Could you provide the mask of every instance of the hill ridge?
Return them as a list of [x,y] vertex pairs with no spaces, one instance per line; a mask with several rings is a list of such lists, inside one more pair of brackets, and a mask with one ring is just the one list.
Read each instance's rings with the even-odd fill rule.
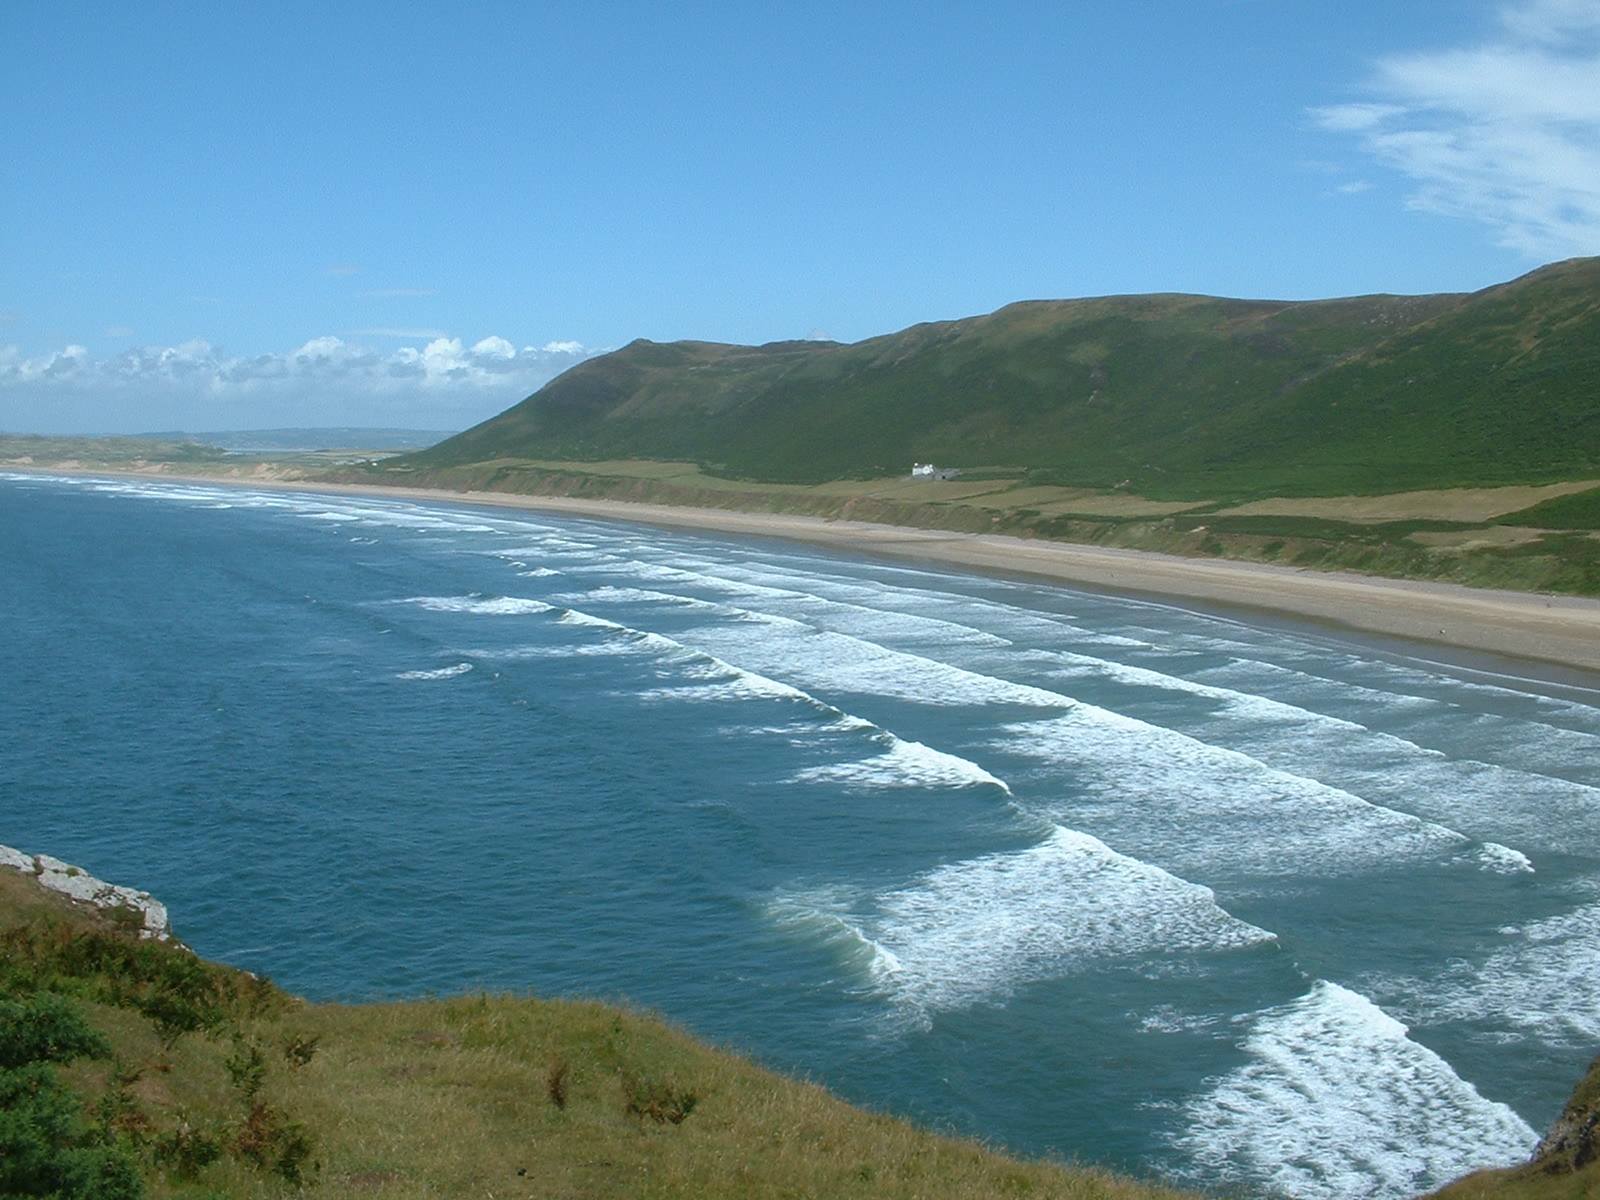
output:
[[1170,499],[1368,493],[1416,488],[1550,482],[1600,473],[1600,259],[1573,259],[1470,293],[1400,296],[1385,293],[1315,300],[1250,300],[1177,293],[1015,301],[987,314],[927,322],[853,343],[781,341],[752,346],[696,340],[657,343],[644,338],[580,364],[506,412],[394,465],[427,470],[506,458],[588,461],[623,458],[694,461],[713,474],[762,482],[810,483],[904,472],[913,461],[1025,471],[1042,481],[1085,487],[1129,486],[1142,495]]

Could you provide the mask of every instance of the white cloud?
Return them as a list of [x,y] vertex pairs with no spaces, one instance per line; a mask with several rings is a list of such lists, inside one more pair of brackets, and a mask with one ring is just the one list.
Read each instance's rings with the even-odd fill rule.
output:
[[1498,230],[1501,243],[1538,258],[1600,253],[1600,0],[1524,0],[1501,11],[1499,36],[1484,45],[1389,58],[1380,62],[1373,86],[1385,102],[1336,105],[1312,113],[1328,131],[1354,135],[1368,152],[1418,183],[1407,204],[1419,210],[1483,221]]
[[570,341],[519,349],[504,337],[488,336],[466,347],[460,338],[437,336],[423,344],[383,353],[333,335],[314,338],[286,354],[234,355],[199,338],[168,347],[136,347],[110,358],[94,359],[81,344],[27,357],[15,346],[0,346],[0,431],[54,433],[127,432],[153,428],[190,429],[343,426],[463,428],[508,407],[596,351]]
[[1600,8],[1590,0],[1535,0],[1529,3],[1502,10],[1502,21],[1513,32],[1527,39],[1555,45],[1574,34],[1600,32]]
[[1324,128],[1334,132],[1364,132],[1379,128],[1386,121],[1404,114],[1407,110],[1397,105],[1368,103],[1353,103],[1344,105],[1314,110]]
[[513,360],[517,354],[516,348],[509,342],[497,336],[491,336],[480,341],[472,347],[472,353],[476,355],[495,358],[505,361]]

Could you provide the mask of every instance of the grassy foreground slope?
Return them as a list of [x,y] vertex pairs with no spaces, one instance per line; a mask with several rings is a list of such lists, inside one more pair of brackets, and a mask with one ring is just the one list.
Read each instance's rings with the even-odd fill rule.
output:
[[[72,1143],[88,1153],[131,1161],[149,1197],[272,1197],[309,1189],[325,1197],[804,1197],[1058,1197],[1079,1200],[1178,1200],[1178,1194],[1095,1171],[1016,1159],[850,1107],[817,1087],[784,1079],[735,1056],[710,1049],[653,1018],[594,1003],[479,996],[440,1001],[362,1005],[310,1005],[244,973],[201,961],[179,948],[136,939],[127,926],[39,888],[28,874],[0,867],[0,1017],[52,994],[66,996],[109,1041],[110,1056],[81,1055],[53,1071],[77,1093]],[[18,1108],[0,1073],[0,1178],[11,1168],[4,1146],[16,1142]],[[17,1039],[0,1026],[0,1049]]]
[[1152,499],[1235,500],[1264,495],[1335,495],[1600,477],[1600,259],[1578,259],[1546,267],[1512,282],[1469,295],[1386,296],[1294,303],[1161,295],[1018,303],[986,316],[923,325],[856,344],[785,342],[756,347],[640,341],[575,367],[513,409],[400,463],[422,470],[499,460],[680,459],[722,475],[767,482],[807,483],[902,474],[914,459],[967,468],[1008,468],[1030,472],[1032,481],[1098,488],[1121,486]]

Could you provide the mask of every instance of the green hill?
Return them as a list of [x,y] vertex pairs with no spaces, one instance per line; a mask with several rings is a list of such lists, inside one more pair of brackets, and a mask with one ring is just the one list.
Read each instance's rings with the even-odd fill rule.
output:
[[1579,258],[1474,294],[1276,302],[1165,295],[1016,303],[987,316],[924,325],[854,344],[783,342],[756,347],[639,341],[575,367],[511,410],[397,464],[425,470],[496,460],[672,459],[696,462],[714,474],[768,482],[804,483],[903,474],[915,460],[957,467],[1026,469],[1036,481],[1096,488],[1123,484],[1143,496],[1180,499],[1394,492],[1405,489],[1536,482],[1600,475],[1600,260]]

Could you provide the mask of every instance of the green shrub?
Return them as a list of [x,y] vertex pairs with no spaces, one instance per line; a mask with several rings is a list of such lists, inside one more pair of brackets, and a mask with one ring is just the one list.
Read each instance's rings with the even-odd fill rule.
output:
[[671,1080],[644,1079],[626,1071],[622,1076],[625,1112],[631,1116],[646,1117],[660,1124],[681,1124],[697,1105],[698,1097],[695,1092],[680,1088]]
[[111,1050],[105,1039],[88,1027],[79,1008],[58,996],[41,995],[25,1000],[0,1000],[0,1195],[50,1197],[56,1200],[136,1200],[143,1195],[143,1184],[130,1157],[108,1137],[106,1131],[84,1123],[80,1098],[57,1080],[53,1064],[84,1057],[108,1058]]
[[23,994],[51,991],[137,1011],[153,1022],[164,1046],[170,1048],[184,1033],[217,1029],[239,1015],[265,1013],[283,1005],[283,995],[266,980],[207,963],[184,949],[120,932],[88,930],[48,919],[0,932],[0,993]]
[[0,1069],[20,1068],[31,1064],[67,1062],[82,1057],[102,1059],[110,1057],[111,1047],[104,1037],[88,1026],[79,1008],[60,995],[42,994],[26,1000],[0,999]]
[[212,1130],[193,1124],[184,1113],[174,1128],[157,1138],[154,1144],[155,1161],[181,1179],[193,1179],[206,1167],[217,1161],[221,1156],[223,1147],[220,1137]]
[[284,1049],[284,1058],[292,1067],[301,1068],[308,1066],[314,1057],[319,1043],[319,1036],[298,1034],[290,1038]]
[[247,1106],[254,1104],[265,1080],[267,1066],[265,1055],[257,1043],[248,1040],[236,1033],[232,1051],[223,1061],[231,1085],[238,1093]]
[[235,1133],[234,1148],[239,1155],[261,1169],[278,1175],[292,1183],[302,1182],[313,1148],[310,1137],[304,1126],[288,1119],[279,1110],[258,1101],[251,1108]]

